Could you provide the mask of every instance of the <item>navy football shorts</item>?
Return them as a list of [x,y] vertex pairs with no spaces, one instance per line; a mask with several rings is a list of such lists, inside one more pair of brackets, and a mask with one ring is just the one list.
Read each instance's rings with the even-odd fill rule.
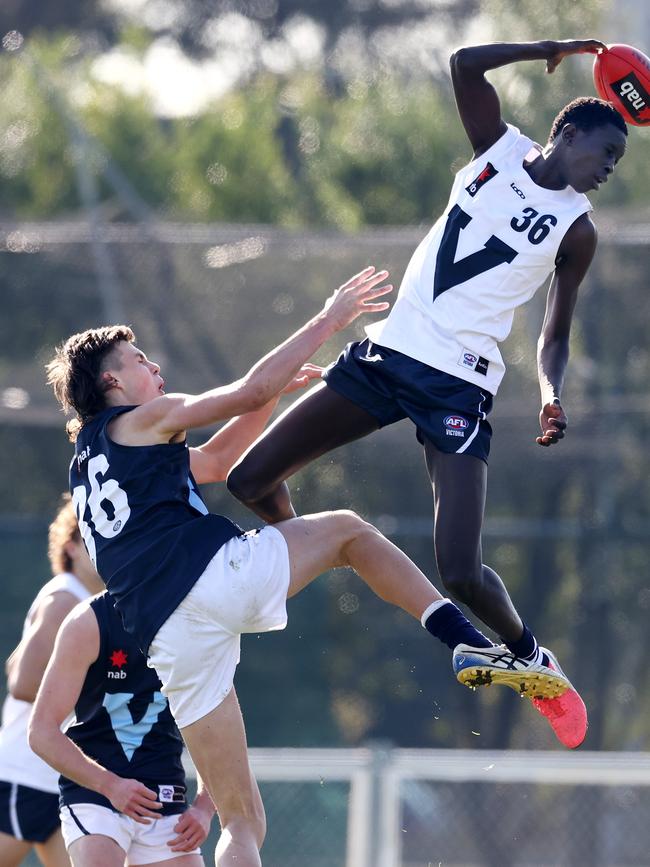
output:
[[492,407],[492,394],[478,386],[429,366],[397,351],[375,344],[367,339],[347,346],[336,362],[327,368],[323,377],[333,390],[373,415],[383,427],[408,417],[416,424],[418,440],[422,443],[427,440],[442,452],[470,454],[487,462],[492,431],[487,416]]
[[0,780],[0,831],[17,839],[33,843],[44,843],[60,827],[59,810],[59,795]]

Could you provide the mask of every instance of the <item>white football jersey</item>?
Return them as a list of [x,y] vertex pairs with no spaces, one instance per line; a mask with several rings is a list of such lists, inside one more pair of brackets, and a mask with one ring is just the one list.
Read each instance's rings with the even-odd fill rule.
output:
[[[31,750],[28,743],[28,726],[33,704],[19,700],[8,694],[3,705],[0,732],[0,780],[26,786],[57,795],[59,774]],[[41,589],[31,605],[24,622],[23,638],[29,629],[38,607],[46,596],[62,591],[70,593],[80,601],[88,598],[91,594],[76,576],[70,573],[60,573],[45,584]],[[71,720],[67,720],[61,728],[65,729]]]
[[487,389],[495,395],[506,369],[497,344],[510,334],[515,309],[529,299],[554,269],[559,246],[566,232],[580,215],[591,210],[590,200],[570,187],[556,191],[537,186],[524,168],[524,162],[534,159],[540,147],[509,124],[506,132],[492,147],[457,173],[446,210],[415,251],[406,270],[397,299],[387,319],[365,327],[371,341],[400,352],[433,367]]

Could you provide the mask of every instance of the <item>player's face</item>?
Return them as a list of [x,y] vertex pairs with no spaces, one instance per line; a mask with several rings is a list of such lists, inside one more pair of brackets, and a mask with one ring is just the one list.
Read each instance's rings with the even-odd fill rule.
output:
[[160,375],[160,369],[159,365],[148,359],[144,353],[133,344],[122,340],[114,350],[116,358],[115,363],[107,367],[106,373],[115,379],[122,392],[120,396],[126,403],[140,405],[164,394],[164,381]]
[[609,178],[618,162],[625,153],[626,137],[624,133],[612,124],[606,124],[590,131],[576,130],[570,147],[567,151],[567,160],[568,182],[578,192],[584,193],[592,190],[596,190]]

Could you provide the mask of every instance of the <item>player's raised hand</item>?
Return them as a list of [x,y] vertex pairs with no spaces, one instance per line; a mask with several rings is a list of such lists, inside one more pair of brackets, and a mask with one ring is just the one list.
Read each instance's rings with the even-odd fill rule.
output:
[[108,797],[115,809],[142,824],[149,824],[151,820],[159,818],[159,811],[163,804],[157,801],[157,794],[138,781],[119,777],[115,775],[108,789],[104,794]]
[[564,433],[568,422],[567,417],[558,400],[557,399],[550,403],[545,404],[541,410],[539,418],[542,435],[536,438],[537,444],[547,447],[557,442],[564,437]]
[[607,51],[607,46],[599,40],[590,39],[588,40],[573,40],[549,41],[544,44],[548,46],[548,54],[546,64],[546,72],[552,74],[564,57],[573,54],[587,53],[596,54],[603,50]]
[[389,306],[389,302],[377,302],[376,299],[391,292],[393,288],[392,284],[384,284],[390,273],[386,270],[376,271],[375,266],[368,266],[337,289],[327,301],[324,308],[324,313],[328,321],[334,325],[337,331],[344,328],[361,314],[371,312],[381,312],[387,310]]
[[321,378],[324,369],[318,365],[310,363],[305,363],[291,381],[282,389],[281,394],[287,394],[307,386],[312,380]]
[[195,805],[191,805],[180,817],[178,822],[174,826],[175,837],[168,841],[167,845],[175,852],[188,852],[199,847],[205,840],[209,834],[212,815],[208,815],[206,811]]

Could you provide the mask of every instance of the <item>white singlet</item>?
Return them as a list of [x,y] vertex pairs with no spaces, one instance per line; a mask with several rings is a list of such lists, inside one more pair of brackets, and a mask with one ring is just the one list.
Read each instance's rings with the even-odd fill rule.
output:
[[[8,694],[2,707],[2,722],[0,730],[0,780],[25,786],[57,795],[59,774],[32,751],[28,743],[28,725],[33,703],[18,700]],[[81,602],[91,595],[77,577],[70,573],[61,573],[50,580],[42,587],[31,605],[24,622],[23,637],[26,635],[38,607],[45,597],[61,591],[69,592]]]
[[369,338],[375,343],[393,349],[447,373],[476,384],[495,394],[506,370],[497,344],[510,334],[515,309],[530,299],[554,268],[561,239],[578,217],[592,209],[589,200],[569,186],[561,190],[544,189],[533,181],[523,165],[538,156],[540,147],[509,124],[506,132],[488,150],[457,173],[446,210],[414,252],[404,276],[397,299],[387,319],[365,327]]

